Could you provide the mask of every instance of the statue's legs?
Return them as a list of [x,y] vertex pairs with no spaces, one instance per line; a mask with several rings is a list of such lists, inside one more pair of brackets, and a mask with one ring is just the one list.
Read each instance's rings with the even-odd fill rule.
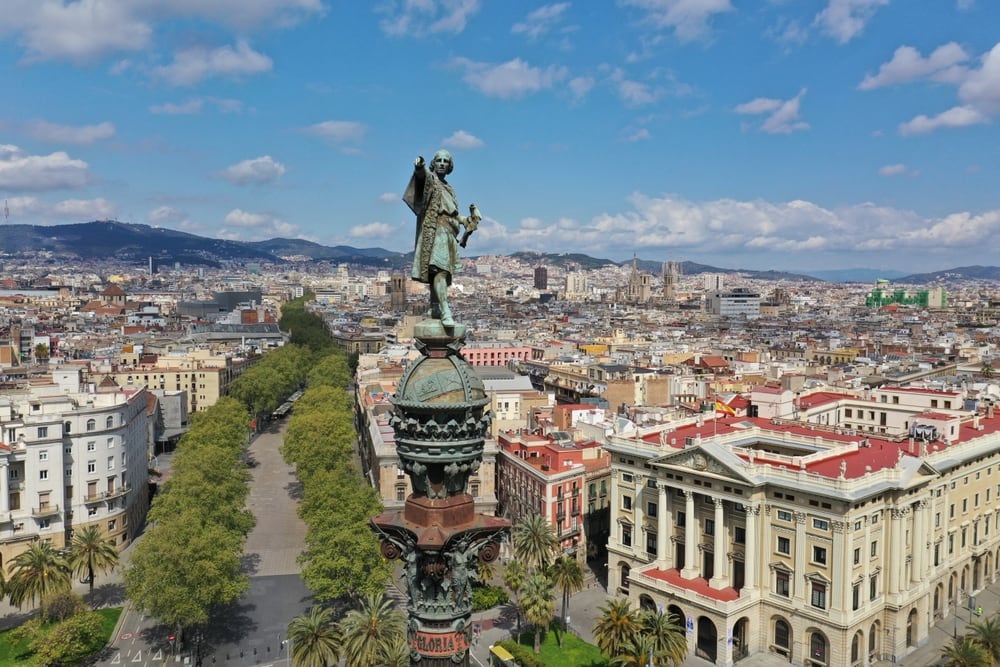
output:
[[432,293],[431,297],[432,305],[432,314],[435,309],[435,304],[440,315],[440,319],[443,325],[449,327],[454,326],[454,322],[447,299],[447,288],[448,286],[447,273],[443,271],[436,271],[432,280]]

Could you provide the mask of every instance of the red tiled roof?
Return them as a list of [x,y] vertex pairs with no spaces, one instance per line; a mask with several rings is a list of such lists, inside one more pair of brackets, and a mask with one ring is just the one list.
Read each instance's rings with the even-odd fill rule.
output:
[[675,569],[662,570],[655,568],[640,572],[652,578],[661,580],[679,588],[691,591],[718,601],[727,602],[739,599],[740,595],[739,591],[731,587],[727,587],[720,589],[711,588],[708,580],[704,578],[684,579],[681,575],[679,570]]
[[841,400],[857,400],[856,396],[848,394],[842,394],[830,392],[817,392],[800,398],[799,403],[800,408],[809,408],[835,402]]

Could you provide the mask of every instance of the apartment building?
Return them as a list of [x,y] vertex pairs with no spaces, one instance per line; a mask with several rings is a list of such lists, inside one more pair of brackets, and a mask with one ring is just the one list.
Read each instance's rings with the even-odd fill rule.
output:
[[[894,387],[862,399],[853,396],[789,397],[827,424],[780,418],[718,417],[681,426],[657,425],[628,436],[611,435],[606,448],[612,455],[610,536],[608,548],[609,592],[626,595],[645,609],[662,606],[678,616],[686,629],[690,651],[718,665],[730,666],[751,655],[771,652],[797,665],[815,667],[864,666],[879,660],[896,661],[927,641],[932,624],[965,608],[979,591],[998,577],[1000,550],[1000,420],[992,406],[949,392]],[[871,428],[858,429],[856,410],[863,404],[867,423],[869,408],[899,410],[909,405],[909,416],[888,418],[884,433],[877,415]],[[836,419],[852,419],[850,428]]]
[[216,403],[220,397],[228,395],[230,384],[248,368],[255,364],[258,358],[238,357],[228,354],[220,354],[198,349],[184,352],[139,357],[132,353],[122,358],[120,364],[107,368],[97,368],[92,374],[94,382],[101,383],[110,378],[119,386],[127,389],[145,386],[154,389],[178,391],[187,391],[189,412],[204,411]]
[[53,383],[5,393],[0,397],[0,532],[0,567],[4,567],[33,541],[45,540],[60,548],[70,543],[74,530],[93,524],[120,549],[126,547],[142,527],[149,504],[147,488],[147,458],[149,436],[146,389],[142,388],[104,392],[89,390],[81,384],[82,371],[76,367],[53,370]]
[[[582,561],[588,554],[587,532],[587,511],[592,508],[596,513],[603,507],[598,505],[597,485],[601,472],[608,471],[610,460],[597,443],[575,443],[567,438],[565,433],[554,435],[542,435],[525,431],[512,431],[499,434],[498,441],[500,449],[497,459],[497,490],[501,513],[516,525],[526,517],[533,514],[540,515],[552,524],[562,552],[573,555]],[[595,531],[604,526],[596,516],[593,522]],[[589,493],[588,484],[594,484],[593,493]]]

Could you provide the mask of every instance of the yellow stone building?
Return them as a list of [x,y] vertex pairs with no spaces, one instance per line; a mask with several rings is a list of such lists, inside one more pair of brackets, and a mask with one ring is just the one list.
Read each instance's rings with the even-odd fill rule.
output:
[[725,416],[641,429],[637,438],[612,437],[611,532],[608,548],[609,593],[625,595],[642,607],[668,609],[681,619],[692,654],[727,667],[755,654],[774,653],[793,664],[814,667],[868,666],[878,660],[897,661],[927,641],[932,624],[967,607],[979,591],[997,578],[1000,558],[1000,419],[989,404],[966,403],[958,392],[889,387],[865,397],[821,393],[789,398],[786,412],[756,419]]

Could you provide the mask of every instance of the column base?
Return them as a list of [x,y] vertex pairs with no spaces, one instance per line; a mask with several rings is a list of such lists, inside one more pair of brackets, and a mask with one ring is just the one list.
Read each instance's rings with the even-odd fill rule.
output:
[[710,588],[718,590],[729,586],[729,581],[728,577],[714,577],[710,579],[709,584]]
[[681,570],[681,577],[685,579],[692,579],[699,578],[701,574],[699,570],[694,569],[685,568]]

